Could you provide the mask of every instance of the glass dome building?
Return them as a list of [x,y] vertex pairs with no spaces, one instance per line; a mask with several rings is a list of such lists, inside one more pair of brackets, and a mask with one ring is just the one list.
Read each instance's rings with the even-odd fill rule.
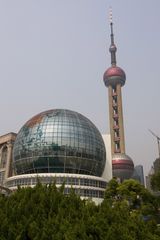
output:
[[21,129],[14,144],[13,157],[13,162],[16,174],[39,173],[74,173],[101,176],[105,165],[105,147],[100,133],[90,120],[78,113],[73,111],[56,109],[40,113],[28,121]]
[[105,146],[101,134],[95,126],[89,119],[78,113],[70,110],[60,109],[56,109],[52,110],[46,111],[35,116],[25,123],[18,133],[13,150],[13,165],[15,176],[8,178],[6,185],[10,188],[14,188],[18,185],[35,185],[37,180],[37,175],[43,183],[48,183],[55,178],[57,184],[67,183],[65,189],[67,193],[72,186],[82,196],[96,197],[101,198],[106,187],[106,181],[101,177],[104,170],[106,159],[106,155]]

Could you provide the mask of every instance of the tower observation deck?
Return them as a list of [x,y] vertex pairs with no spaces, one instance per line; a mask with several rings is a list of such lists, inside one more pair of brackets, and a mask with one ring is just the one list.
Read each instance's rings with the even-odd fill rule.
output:
[[103,78],[105,86],[108,88],[109,104],[109,114],[110,126],[111,142],[112,164],[113,177],[121,178],[121,182],[122,181],[131,177],[133,173],[134,167],[133,161],[132,160],[129,156],[125,154],[125,144],[124,129],[123,118],[122,99],[122,95],[121,90],[122,86],[124,86],[126,80],[126,76],[124,70],[117,66],[116,59],[116,53],[117,49],[115,44],[114,41],[113,26],[112,17],[112,13],[110,12],[111,44],[109,49],[111,56],[111,67],[108,68],[105,72]]

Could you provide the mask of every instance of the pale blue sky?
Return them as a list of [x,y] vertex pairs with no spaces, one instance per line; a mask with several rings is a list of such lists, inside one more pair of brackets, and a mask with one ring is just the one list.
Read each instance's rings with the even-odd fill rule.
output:
[[111,5],[113,9],[113,14],[115,41],[118,49],[117,58],[118,65],[125,70],[127,77],[126,84],[123,88],[123,100],[126,149],[127,154],[131,156],[136,164],[143,164],[146,172],[147,172],[158,154],[156,141],[148,131],[148,127],[160,136],[160,109],[159,105],[160,71],[159,61],[160,55],[160,0],[123,0],[119,1],[113,0],[19,0],[0,0],[0,107],[1,111],[0,118],[0,136],[10,131],[17,132],[24,123],[35,114],[48,109],[57,108],[66,108],[80,112],[92,120],[102,133],[109,132],[108,109],[108,95],[102,79],[104,71],[110,66],[110,56],[108,50],[110,43],[110,32],[108,18],[108,10]]

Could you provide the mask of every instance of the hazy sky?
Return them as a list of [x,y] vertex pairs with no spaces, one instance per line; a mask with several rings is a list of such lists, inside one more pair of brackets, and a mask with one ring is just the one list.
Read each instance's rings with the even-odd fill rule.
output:
[[103,73],[110,65],[110,57],[108,49],[110,44],[110,31],[108,19],[108,8],[112,5],[113,13],[115,40],[118,49],[117,54],[117,64],[125,70],[127,78],[126,83],[122,90],[126,146],[126,151],[132,158],[136,164],[143,164],[146,174],[158,154],[156,139],[148,132],[149,128],[160,136],[160,109],[159,105],[160,75],[160,4],[160,0],[123,0],[119,1],[105,0],[0,0],[0,127],[0,136],[12,131],[17,133],[22,125],[31,117],[44,110],[56,108],[65,108],[77,111],[88,117],[98,128],[103,133],[109,132],[108,102],[107,88],[103,84]]

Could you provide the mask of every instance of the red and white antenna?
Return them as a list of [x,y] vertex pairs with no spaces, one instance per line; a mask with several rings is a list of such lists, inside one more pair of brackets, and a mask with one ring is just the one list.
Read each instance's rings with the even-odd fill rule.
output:
[[109,11],[109,21],[111,25],[113,23],[112,12],[112,8],[110,6]]

